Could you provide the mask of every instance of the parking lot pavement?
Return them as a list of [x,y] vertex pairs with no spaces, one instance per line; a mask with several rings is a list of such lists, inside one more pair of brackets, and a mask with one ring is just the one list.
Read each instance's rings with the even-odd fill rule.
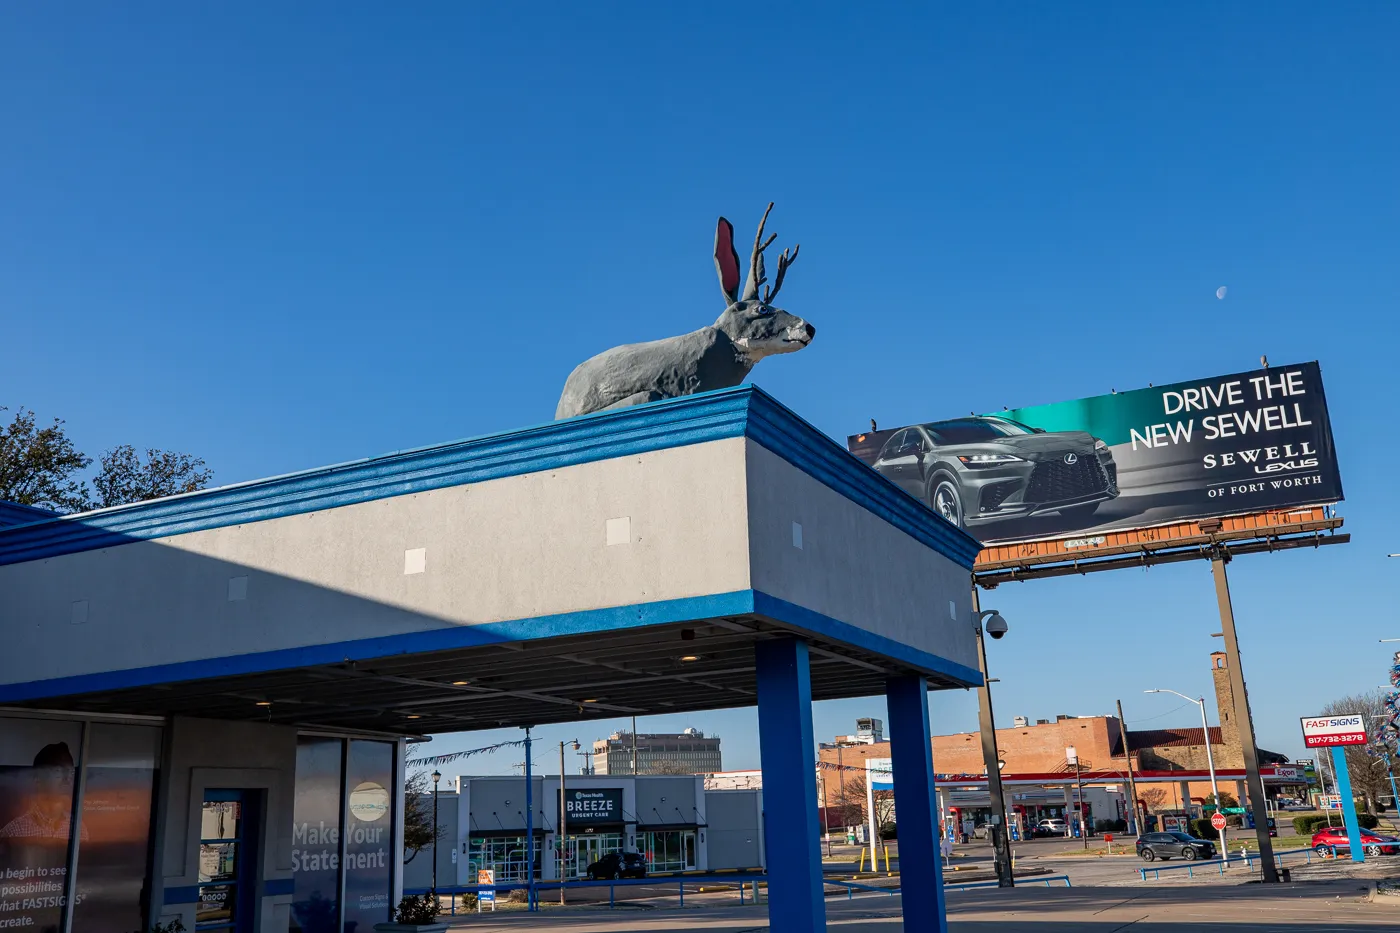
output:
[[[1400,898],[1371,901],[1366,884],[1350,878],[1276,886],[1240,885],[1187,888],[1175,886],[1128,890],[1120,888],[1020,888],[1009,891],[986,890],[949,894],[950,933],[1150,933],[1185,933],[1206,928],[1212,933],[1322,933],[1352,930],[1400,932]],[[767,907],[701,906],[683,909],[664,908],[615,910],[587,907],[466,918],[453,924],[453,929],[503,933],[538,930],[556,933],[678,933],[757,933],[768,929]],[[898,897],[874,895],[853,900],[828,899],[828,928],[845,933],[888,933],[900,929]]]

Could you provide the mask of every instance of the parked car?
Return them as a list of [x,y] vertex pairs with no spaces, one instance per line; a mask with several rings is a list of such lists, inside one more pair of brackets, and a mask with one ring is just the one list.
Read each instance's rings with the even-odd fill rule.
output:
[[586,870],[589,880],[614,880],[624,878],[647,878],[647,865],[645,858],[641,854],[633,852],[615,852],[604,855],[596,861],[588,865]]
[[1214,857],[1216,853],[1215,845],[1211,842],[1193,837],[1186,833],[1177,831],[1147,833],[1139,837],[1136,843],[1136,850],[1139,857],[1145,861],[1151,862],[1159,858],[1165,860],[1180,857],[1186,860],[1209,859]]
[[[1341,827],[1331,827],[1315,833],[1312,840],[1312,847],[1319,852],[1350,851],[1350,841],[1345,829]],[[1392,855],[1400,851],[1400,839],[1390,836],[1382,836],[1371,831],[1362,829],[1360,833],[1363,853],[1368,856],[1378,856],[1382,854]]]
[[1059,818],[1047,818],[1039,821],[1036,826],[1036,835],[1051,836],[1064,836],[1068,830],[1065,821]]
[[1111,451],[1103,441],[1087,433],[1074,431],[1048,432],[1006,418],[970,417],[906,427],[889,436],[871,468],[922,500],[951,523],[965,528],[988,522],[1054,512],[1083,526],[1102,502],[1118,497],[1117,468]]

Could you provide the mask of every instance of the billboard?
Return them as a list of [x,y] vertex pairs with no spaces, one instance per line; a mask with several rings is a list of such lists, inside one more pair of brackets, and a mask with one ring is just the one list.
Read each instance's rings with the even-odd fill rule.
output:
[[1340,501],[1343,496],[1319,365],[1310,362],[983,415],[972,415],[850,435],[847,449],[871,467],[986,544],[1003,544]]
[[1305,744],[1307,748],[1358,745],[1364,745],[1368,742],[1364,717],[1358,714],[1345,715],[1301,718],[1301,723]]

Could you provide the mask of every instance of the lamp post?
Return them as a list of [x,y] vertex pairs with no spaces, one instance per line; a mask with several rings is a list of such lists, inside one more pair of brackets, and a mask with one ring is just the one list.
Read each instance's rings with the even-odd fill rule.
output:
[[559,801],[559,840],[556,846],[560,857],[560,905],[566,904],[565,883],[568,879],[568,860],[567,821],[565,791],[565,746],[571,744],[574,751],[580,750],[580,742],[575,738],[571,743],[563,741],[559,742],[560,750],[560,778]]
[[997,749],[984,634],[999,640],[1009,630],[1005,619],[995,610],[980,610],[977,586],[973,584],[972,603],[974,612],[973,627],[977,643],[979,667],[984,682],[978,691],[979,703],[979,721],[982,749],[993,813],[992,831],[998,887],[1015,887],[1005,800],[1000,771],[1001,760]]
[[[1170,693],[1197,705],[1200,709],[1203,728],[1203,741],[1205,745],[1213,797],[1214,797],[1216,812],[1223,814],[1222,802],[1219,794],[1216,775],[1211,747],[1206,710],[1206,704],[1204,698],[1195,699],[1176,691],[1168,689],[1153,689],[1143,691],[1147,693]],[[1225,828],[1218,829],[1220,843],[1221,855],[1228,863],[1228,851],[1226,847]],[[1186,805],[1189,811],[1189,799]]]
[[439,812],[438,807],[439,803],[438,794],[441,773],[435,769],[431,776],[433,784],[433,827],[434,831],[433,838],[432,887],[434,895],[436,895],[438,854],[437,847],[437,840],[439,832]]

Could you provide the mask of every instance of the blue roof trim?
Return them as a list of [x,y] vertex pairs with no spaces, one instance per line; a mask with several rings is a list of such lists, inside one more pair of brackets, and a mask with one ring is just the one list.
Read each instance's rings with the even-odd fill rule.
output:
[[235,676],[492,644],[507,643],[725,617],[758,614],[825,639],[851,645],[924,672],[938,674],[968,686],[981,685],[978,671],[752,589],[731,592],[475,625],[456,625],[425,631],[239,655],[203,659],[28,682],[0,685],[0,704],[20,702],[230,676]]
[[452,626],[424,631],[246,654],[202,659],[20,683],[0,685],[0,704],[220,677],[242,675],[453,649],[624,629],[752,613],[755,601],[751,589],[727,593],[637,604],[497,622]]
[[905,664],[924,673],[936,674],[952,680],[965,687],[981,687],[983,678],[980,671],[849,624],[760,591],[754,591],[754,612],[758,615],[789,625],[832,641],[840,642]]
[[32,523],[57,517],[59,513],[53,511],[4,500],[0,500],[0,528]]
[[513,432],[428,447],[126,506],[55,518],[0,530],[0,566],[144,540],[293,515],[403,495],[745,435],[853,501],[970,570],[979,546],[975,539],[940,518],[757,387],[743,386],[538,425]]
[[909,534],[917,540],[970,570],[981,547],[975,538],[950,523],[890,481],[876,473],[844,448],[766,393],[756,390],[747,425],[747,436],[828,487]]

